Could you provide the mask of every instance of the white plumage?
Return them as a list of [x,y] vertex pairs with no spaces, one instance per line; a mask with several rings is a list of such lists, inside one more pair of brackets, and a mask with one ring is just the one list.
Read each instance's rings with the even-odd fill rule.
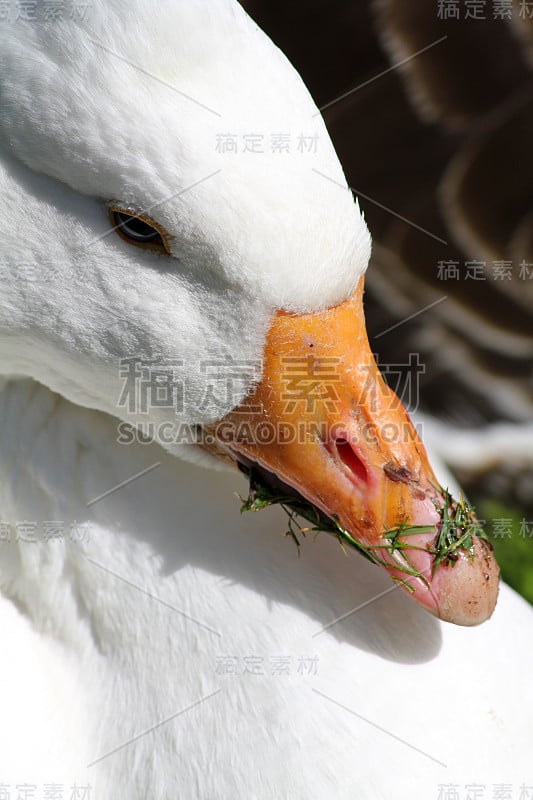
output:
[[[343,184],[342,172],[311,99],[286,60],[233,2],[113,2],[110,9],[97,4],[85,25],[71,20],[49,26],[19,22],[3,27],[0,61],[1,129],[0,201],[5,230],[1,245],[0,358],[0,515],[6,540],[0,544],[1,625],[5,646],[0,666],[0,784],[92,784],[94,797],[279,798],[437,798],[440,783],[525,783],[530,777],[529,710],[533,696],[526,674],[533,624],[530,608],[504,585],[494,618],[474,631],[437,622],[402,595],[373,567],[324,539],[306,542],[299,560],[291,542],[279,536],[285,522],[275,511],[240,518],[234,493],[244,486],[234,474],[204,470],[166,453],[156,444],[121,445],[117,441],[119,358],[134,355],[185,360],[190,401],[180,418],[191,425],[223,416],[224,407],[197,414],[198,400],[206,389],[196,365],[209,356],[258,359],[273,309],[315,310],[347,298],[368,263],[368,232],[348,192],[312,172],[316,168]],[[253,126],[266,133],[319,131],[316,161],[299,153],[232,158],[215,152],[216,131],[248,131]],[[112,200],[136,211],[152,208],[173,239],[171,261],[129,247],[111,233],[104,206]],[[109,49],[223,114],[221,119],[109,53]],[[33,521],[39,534],[61,528],[57,541],[31,542]],[[175,419],[173,411],[151,410],[148,420]],[[184,459],[200,458],[192,445],[178,448]],[[220,174],[166,201],[217,170]]]

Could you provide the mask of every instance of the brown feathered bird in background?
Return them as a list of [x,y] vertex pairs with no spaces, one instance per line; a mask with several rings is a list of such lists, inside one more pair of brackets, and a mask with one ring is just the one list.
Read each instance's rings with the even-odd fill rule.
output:
[[373,263],[367,277],[366,310],[369,334],[380,364],[402,368],[404,382],[415,364],[420,389],[417,397],[406,398],[428,415],[424,420],[445,459],[474,495],[490,494],[525,508],[533,507],[533,1],[503,0],[243,0],[245,9],[282,49],[301,74],[323,114],[350,185],[362,206],[374,239]]

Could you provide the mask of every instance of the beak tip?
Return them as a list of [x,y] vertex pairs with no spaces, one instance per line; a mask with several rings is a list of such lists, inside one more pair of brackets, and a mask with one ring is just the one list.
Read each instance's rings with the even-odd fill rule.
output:
[[455,563],[439,567],[432,582],[432,592],[436,598],[439,618],[444,621],[463,626],[477,626],[491,617],[496,605],[499,589],[499,568],[489,545],[482,539],[475,537],[473,553],[461,553]]

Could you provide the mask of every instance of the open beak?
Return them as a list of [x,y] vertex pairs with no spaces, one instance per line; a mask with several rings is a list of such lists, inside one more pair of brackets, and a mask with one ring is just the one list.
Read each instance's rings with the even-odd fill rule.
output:
[[362,304],[363,278],[353,296],[338,307],[314,314],[295,315],[282,312],[276,314],[267,337],[262,380],[244,402],[217,424],[214,430],[219,446],[236,461],[258,470],[262,480],[289,487],[322,513],[375,562],[381,564],[395,581],[428,611],[442,619],[464,625],[478,624],[490,617],[497,599],[499,570],[488,544],[464,500],[455,501],[440,487],[428,461],[427,454],[403,406],[383,380],[368,344]]

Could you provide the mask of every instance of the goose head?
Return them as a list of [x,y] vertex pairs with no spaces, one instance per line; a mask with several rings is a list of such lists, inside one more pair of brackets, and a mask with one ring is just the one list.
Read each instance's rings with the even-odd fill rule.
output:
[[[2,373],[36,379],[73,402],[112,415],[133,426],[150,425],[150,435],[177,456],[213,465],[229,461],[261,475],[265,482],[297,493],[369,549],[384,544],[383,533],[396,529],[399,541],[409,545],[410,569],[404,555],[381,549],[383,566],[422,606],[443,619],[473,625],[491,615],[497,594],[498,569],[484,540],[477,538],[436,569],[429,549],[442,527],[443,495],[405,410],[379,375],[366,335],[362,303],[364,275],[370,255],[370,237],[358,206],[354,201],[320,115],[296,71],[235,1],[114,0],[113,4],[94,3],[86,20],[68,16],[48,22],[40,5],[34,19],[2,23],[0,63],[0,205],[4,226],[0,267],[0,349]],[[405,527],[426,526],[408,537]],[[163,402],[153,384],[167,388]]]

